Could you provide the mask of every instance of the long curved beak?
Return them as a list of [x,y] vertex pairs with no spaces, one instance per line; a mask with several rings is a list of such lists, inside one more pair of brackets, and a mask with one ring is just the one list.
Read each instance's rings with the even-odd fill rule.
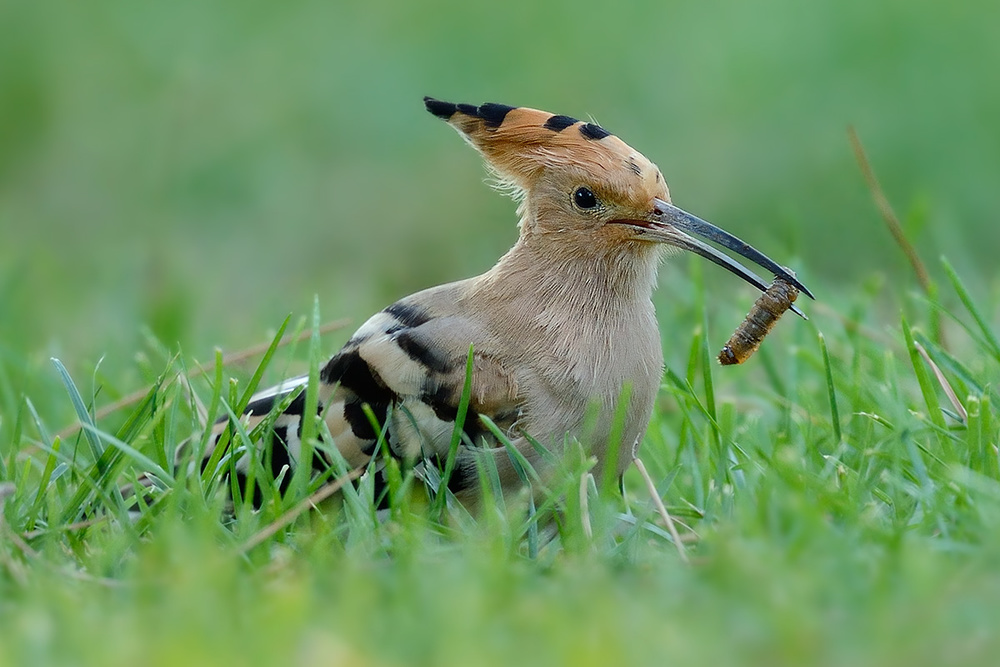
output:
[[[654,214],[651,221],[639,228],[641,235],[650,240],[675,246],[695,253],[732,272],[762,291],[766,291],[768,285],[757,275],[742,264],[690,235],[696,235],[730,250],[786,281],[811,298],[815,298],[809,289],[802,284],[790,271],[740,239],[716,226],[689,213],[657,197],[654,201]],[[793,305],[791,310],[801,316],[806,316]]]

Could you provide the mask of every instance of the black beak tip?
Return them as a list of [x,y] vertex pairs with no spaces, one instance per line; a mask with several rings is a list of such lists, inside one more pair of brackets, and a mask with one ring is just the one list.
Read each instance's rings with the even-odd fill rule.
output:
[[785,274],[776,276],[781,278],[796,287],[800,293],[804,294],[814,301],[815,297],[810,290],[801,283],[787,267],[783,267]]

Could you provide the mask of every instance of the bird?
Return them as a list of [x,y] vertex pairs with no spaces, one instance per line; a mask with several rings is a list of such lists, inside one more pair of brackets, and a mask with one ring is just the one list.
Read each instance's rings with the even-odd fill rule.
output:
[[[599,124],[535,109],[498,104],[458,104],[425,97],[425,109],[454,128],[481,155],[502,190],[516,199],[519,235],[514,245],[484,274],[425,289],[400,299],[369,318],[319,370],[317,411],[333,439],[332,444],[350,467],[378,471],[382,451],[406,464],[445,469],[464,389],[471,348],[471,375],[463,427],[447,486],[460,502],[474,506],[480,493],[479,475],[484,457],[491,460],[504,493],[523,486],[511,447],[542,474],[551,467],[543,452],[560,450],[571,435],[596,462],[595,475],[621,477],[636,454],[650,420],[664,368],[661,336],[652,300],[658,267],[670,247],[691,251],[719,265],[763,291],[768,286],[748,268],[695,236],[735,252],[812,297],[794,274],[733,235],[673,205],[665,178],[655,164]],[[307,376],[288,380],[251,398],[245,413],[251,426],[281,407],[269,432],[258,443],[276,478],[300,457]],[[246,455],[236,464],[237,474],[246,475]],[[317,449],[313,465],[329,463]]]

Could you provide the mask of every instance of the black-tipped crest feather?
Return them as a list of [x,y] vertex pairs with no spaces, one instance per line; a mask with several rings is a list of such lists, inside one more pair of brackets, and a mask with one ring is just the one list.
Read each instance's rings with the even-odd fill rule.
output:
[[485,126],[491,128],[496,128],[500,126],[508,113],[517,107],[496,103],[485,103],[479,106],[462,103],[457,104],[442,101],[426,96],[424,100],[425,106],[430,113],[442,119],[448,120],[457,112],[483,121]]

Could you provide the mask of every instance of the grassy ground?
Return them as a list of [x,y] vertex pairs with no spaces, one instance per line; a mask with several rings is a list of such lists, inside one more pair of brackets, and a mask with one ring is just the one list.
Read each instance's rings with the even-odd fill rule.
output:
[[[579,3],[373,3],[193,1],[142,4],[99,0],[87,4],[0,2],[0,664],[664,664],[994,664],[1000,603],[1000,425],[998,385],[1000,297],[995,269],[998,114],[995,2],[638,2],[614,9]],[[313,337],[220,366],[212,345],[231,350],[275,339],[288,312],[287,336],[306,332],[317,317],[361,319],[406,292],[483,271],[513,240],[512,206],[481,186],[476,156],[419,106],[422,94],[470,102],[492,100],[597,118],[661,165],[678,203],[730,229],[797,270],[821,300],[803,304],[810,322],[787,316],[746,366],[722,369],[711,360],[754,296],[704,262],[678,256],[665,267],[656,299],[668,368],[642,456],[682,536],[690,564],[683,561],[633,469],[624,496],[588,489],[585,462],[570,449],[556,480],[531,514],[522,498],[472,521],[453,506],[442,513],[412,479],[385,522],[374,518],[368,486],[304,512],[302,502],[329,480],[297,480],[290,495],[226,519],[216,481],[159,474],[169,491],[156,506],[127,516],[117,483],[166,465],[171,447],[199,429],[198,403],[220,415],[254,387],[307,371],[345,339],[348,328]],[[925,290],[881,223],[844,133],[857,126],[931,278]]]
[[[370,485],[351,488],[319,513],[301,504],[330,479],[293,486],[286,498],[271,497],[260,513],[237,507],[234,518],[222,512],[218,481],[158,473],[169,490],[153,508],[140,507],[130,518],[117,492],[116,479],[165,467],[173,445],[198,428],[188,384],[212,414],[238,405],[259,374],[231,380],[222,365],[188,382],[183,380],[184,359],[150,347],[148,367],[159,371],[156,387],[137,405],[97,420],[95,425],[59,435],[35,413],[29,398],[6,407],[14,415],[12,446],[0,467],[4,495],[0,542],[0,664],[659,664],[667,660],[737,664],[990,664],[999,646],[995,631],[1000,576],[1000,464],[994,378],[1000,347],[959,277],[939,287],[962,305],[941,311],[921,297],[903,309],[911,313],[901,324],[883,327],[871,317],[872,294],[856,297],[821,335],[814,324],[786,321],[746,367],[720,370],[712,358],[716,345],[684,321],[703,321],[704,294],[695,262],[691,301],[660,312],[666,324],[690,341],[688,364],[668,369],[643,456],[682,534],[689,565],[674,547],[633,469],[624,496],[599,492],[586,482],[590,464],[568,448],[561,472],[534,509],[513,501],[474,520],[454,505],[439,514],[432,494],[408,476],[402,478],[390,518],[375,519]],[[297,353],[272,347],[271,367],[314,366],[323,346],[317,333]],[[80,393],[67,373],[61,399],[77,405],[81,423],[95,423],[89,405],[102,400]],[[937,337],[927,334],[940,313],[946,317]],[[106,509],[101,519],[86,514],[93,502]]]

